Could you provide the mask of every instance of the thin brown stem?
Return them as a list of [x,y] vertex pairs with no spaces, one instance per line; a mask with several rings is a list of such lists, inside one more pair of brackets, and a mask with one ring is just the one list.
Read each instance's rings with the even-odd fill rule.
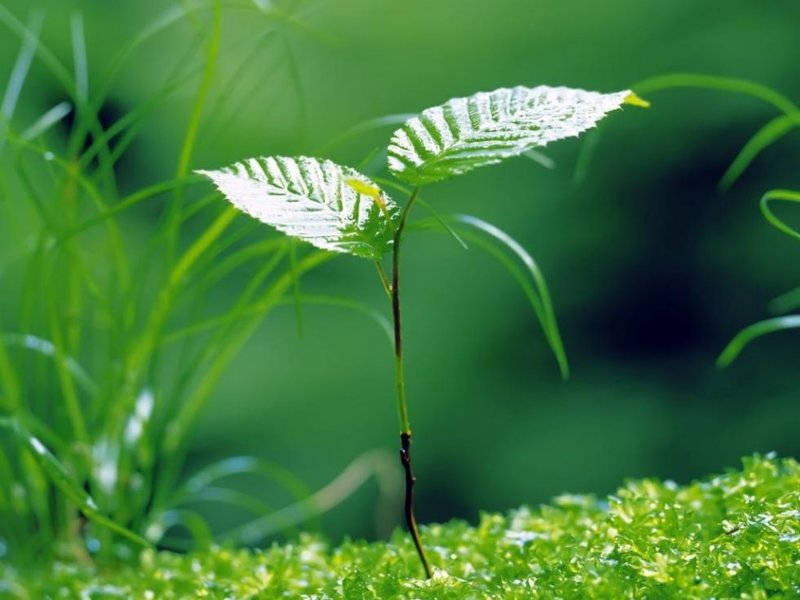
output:
[[430,579],[432,576],[431,568],[426,555],[416,521],[414,509],[414,487],[416,480],[412,468],[410,451],[411,439],[411,435],[406,433],[401,433],[401,447],[400,456],[405,474],[405,493],[404,512],[407,525],[410,532],[425,572],[426,578]]
[[401,445],[400,456],[405,475],[405,495],[404,512],[407,526],[413,540],[427,578],[431,578],[432,572],[422,542],[415,516],[414,505],[414,487],[416,479],[413,474],[410,451],[411,439],[412,435],[408,415],[405,390],[400,293],[400,278],[399,261],[402,238],[408,215],[418,195],[418,187],[412,193],[401,214],[393,241],[391,297],[394,330],[396,378],[399,422],[401,430]]

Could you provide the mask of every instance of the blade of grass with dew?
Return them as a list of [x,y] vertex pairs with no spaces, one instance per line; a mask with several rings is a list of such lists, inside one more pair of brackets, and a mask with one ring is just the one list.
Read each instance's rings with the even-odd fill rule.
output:
[[720,179],[719,185],[720,189],[729,189],[740,177],[757,156],[767,147],[777,141],[796,127],[800,127],[800,121],[788,115],[782,115],[775,118],[766,124],[748,140]]
[[717,367],[724,368],[729,366],[741,353],[747,345],[756,339],[765,335],[776,332],[791,329],[800,328],[800,315],[791,315],[764,320],[746,327],[737,334],[721,353],[717,360]]
[[0,107],[0,132],[1,134],[13,117],[18,100],[30,69],[31,64],[34,57],[44,16],[41,11],[33,11],[27,30],[29,34],[24,37],[16,60],[11,72]]
[[[53,342],[31,334],[0,333],[0,348],[6,347],[20,347],[46,357],[56,359],[56,349]],[[95,383],[74,357],[66,355],[64,359],[66,367],[75,380],[87,393],[92,394],[96,393],[97,387]],[[3,373],[3,350],[0,349],[0,373]]]
[[13,432],[20,443],[31,452],[38,465],[49,479],[69,501],[73,503],[89,521],[106,528],[130,541],[147,548],[151,546],[147,541],[100,513],[91,497],[71,476],[63,464],[59,462],[39,440],[31,434],[15,419],[0,417],[0,426]]
[[74,90],[73,83],[68,70],[60,61],[54,53],[47,48],[30,27],[27,27],[20,21],[6,8],[0,4],[0,22],[15,35],[25,43],[31,44],[40,59],[65,90]]
[[30,513],[40,526],[40,531],[36,531],[36,536],[45,539],[53,539],[56,525],[53,521],[53,515],[50,509],[50,493],[48,476],[44,473],[41,464],[36,460],[36,455],[32,448],[23,447],[17,457],[20,470],[24,474],[27,490],[26,499],[30,509]]
[[39,439],[49,448],[63,456],[67,456],[72,450],[70,446],[72,441],[59,435],[53,428],[39,418],[35,416],[28,410],[22,409],[13,417],[17,419],[24,429]]
[[19,136],[24,141],[29,141],[38,138],[64,119],[68,115],[72,112],[72,105],[68,102],[61,102],[47,111]]
[[[533,287],[523,285],[525,278],[521,278],[518,270],[509,270],[526,291],[529,298],[558,364],[563,379],[569,378],[569,366],[557,322],[548,287],[542,274],[533,258],[519,243],[497,227],[478,218],[468,215],[452,215],[451,219],[455,222],[475,229],[486,235],[491,242],[489,246],[483,245],[486,250],[494,249],[501,252],[501,247],[509,250],[521,261],[534,284]],[[491,252],[508,269],[511,264],[507,261],[503,261],[501,257],[506,255],[498,252]]]
[[88,101],[89,97],[88,63],[86,49],[83,19],[81,13],[73,13],[70,18],[70,35],[72,47],[75,87],[75,96],[82,105],[86,105]]
[[781,232],[793,238],[800,240],[800,232],[787,224],[775,215],[769,205],[772,201],[782,201],[796,203],[800,203],[800,192],[789,190],[771,190],[763,195],[760,202],[760,208],[763,215],[768,222]]

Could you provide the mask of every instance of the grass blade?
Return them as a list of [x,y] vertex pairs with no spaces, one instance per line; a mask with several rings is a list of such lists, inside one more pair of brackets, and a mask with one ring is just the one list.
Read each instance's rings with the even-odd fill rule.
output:
[[554,160],[543,153],[535,149],[530,149],[525,152],[521,155],[535,162],[546,169],[551,170],[556,168],[556,163]]
[[[485,235],[481,238],[472,238],[476,244],[481,246],[502,263],[522,287],[528,297],[558,364],[563,379],[569,378],[569,366],[561,337],[547,284],[537,264],[528,252],[517,242],[507,234],[495,226],[475,217],[467,215],[454,215],[448,218],[457,223],[470,227]],[[507,257],[502,249],[509,250],[521,261],[525,268],[524,274]]]
[[717,367],[724,368],[730,365],[739,355],[748,344],[758,338],[771,333],[789,329],[800,328],[800,315],[791,315],[789,316],[779,317],[765,320],[751,325],[740,331],[729,343],[721,353],[717,360]]
[[67,102],[61,102],[50,109],[46,112],[21,134],[20,139],[23,141],[30,141],[36,139],[67,116],[72,110],[72,105]]
[[800,307],[800,287],[798,287],[773,299],[769,304],[770,311],[774,314],[784,314]]
[[315,151],[316,155],[323,156],[329,154],[331,150],[336,148],[342,145],[348,141],[367,132],[385,127],[401,125],[410,119],[416,116],[416,113],[402,113],[382,116],[359,123],[343,132],[332,139]]
[[83,19],[80,13],[76,13],[71,16],[70,25],[73,59],[75,83],[75,97],[82,106],[87,103],[89,94],[88,69],[84,30]]
[[230,530],[220,536],[220,539],[243,545],[255,545],[269,536],[285,529],[287,524],[294,525],[304,522],[311,516],[318,517],[340,504],[349,497],[373,476],[377,477],[383,496],[390,493],[390,497],[396,497],[399,486],[399,479],[393,455],[384,451],[376,450],[361,455],[348,465],[336,478],[323,488],[299,501],[275,512]]
[[433,219],[448,233],[454,238],[454,239],[463,249],[467,250],[470,248],[462,238],[433,207],[419,198],[417,198],[417,203],[432,215]]
[[138,535],[115,522],[99,512],[95,503],[89,494],[71,476],[64,465],[47,449],[43,443],[24,428],[18,420],[9,418],[0,418],[0,426],[14,433],[21,445],[29,451],[50,482],[92,522],[104,527],[133,542],[144,547],[150,547],[149,543]]
[[[388,319],[380,312],[368,306],[344,297],[317,295],[301,295],[298,300],[303,303],[317,305],[345,308],[358,312],[372,319],[381,329],[387,336],[388,341],[393,345],[394,344],[392,327]],[[282,305],[289,301],[280,301]]]
[[[0,334],[0,373],[2,373],[2,349],[4,346],[13,347],[20,347],[50,358],[56,359],[57,354],[56,349],[53,343],[47,340],[37,336],[28,334]],[[78,384],[88,393],[94,395],[97,391],[97,387],[92,379],[78,362],[72,357],[67,355],[63,357],[65,366]]]
[[289,244],[289,259],[290,271],[292,278],[292,289],[293,303],[295,312],[297,332],[299,338],[303,337],[304,323],[301,297],[300,280],[300,276],[297,269],[297,241],[290,237]]
[[718,186],[722,189],[728,189],[734,184],[753,161],[765,148],[774,143],[794,128],[800,126],[800,121],[789,115],[781,115],[770,121],[751,137],[722,176]]
[[800,124],[800,108],[788,98],[766,86],[743,79],[688,73],[674,73],[650,78],[633,85],[632,89],[639,95],[645,95],[655,91],[676,88],[698,88],[739,93],[759,99],[773,106],[793,119],[796,123]]
[[249,456],[239,456],[221,460],[203,468],[192,476],[175,493],[175,503],[177,504],[189,501],[203,491],[222,479],[238,475],[259,475],[279,485],[297,499],[306,497],[310,492],[303,482],[287,469],[268,461]]
[[20,382],[16,372],[12,365],[6,348],[7,344],[6,339],[0,338],[0,381],[3,387],[4,395],[0,400],[0,408],[13,412],[21,405],[22,396]]
[[[181,179],[188,174],[199,130],[200,124],[216,71],[216,66],[220,51],[221,37],[221,0],[212,0],[212,26],[209,43],[207,48],[205,65],[199,86],[190,115],[180,152],[176,172],[176,178]],[[177,229],[181,220],[181,215],[183,200],[183,189],[179,186],[175,191],[169,210],[169,216],[167,220],[167,226],[169,230]],[[168,253],[168,260],[172,260],[175,249],[173,244]]]
[[24,36],[22,45],[9,79],[0,109],[0,113],[5,121],[10,121],[14,113],[18,99],[29,71],[38,44],[38,40],[44,15],[40,12],[35,12],[32,16],[27,30],[28,34]]
[[800,232],[786,224],[783,220],[779,219],[772,211],[769,205],[770,201],[783,201],[796,203],[800,203],[800,192],[788,190],[772,190],[763,195],[760,202],[760,208],[763,215],[770,224],[780,231],[800,241]]
[[[194,542],[193,547],[201,550],[209,547],[213,541],[213,535],[205,520],[196,512],[184,509],[172,509],[159,515],[158,519],[147,527],[146,532],[147,539],[153,542],[161,542],[161,546],[167,545],[164,538],[164,534],[171,529],[177,527],[182,527],[190,534]],[[180,547],[175,550],[185,550],[186,548]]]

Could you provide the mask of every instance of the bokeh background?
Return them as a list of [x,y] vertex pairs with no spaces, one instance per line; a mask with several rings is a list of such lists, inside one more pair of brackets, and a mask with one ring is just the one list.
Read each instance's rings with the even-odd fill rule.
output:
[[[651,94],[651,110],[627,109],[608,118],[596,134],[589,162],[582,140],[563,141],[545,152],[557,165],[552,171],[521,158],[428,188],[426,197],[439,211],[471,213],[501,226],[532,252],[549,280],[573,374],[563,382],[523,293],[495,261],[475,248],[466,252],[445,235],[413,234],[404,254],[407,372],[421,522],[477,517],[479,512],[539,503],[563,492],[608,494],[627,477],[657,477],[685,481],[738,464],[740,457],[756,451],[800,455],[798,379],[799,340],[789,332],[755,342],[727,371],[714,366],[717,354],[741,327],[768,316],[768,301],[798,284],[800,246],[765,224],[757,202],[766,189],[800,187],[800,136],[794,133],[767,149],[729,192],[718,191],[718,180],[745,141],[777,112],[752,97],[682,88]],[[324,154],[345,164],[356,164],[391,135],[391,127],[368,131],[333,147],[326,144],[353,125],[383,115],[416,112],[452,97],[503,86],[547,84],[616,92],[657,74],[692,72],[751,79],[800,101],[800,5],[794,0],[755,2],[515,0],[369,0],[271,1],[292,19],[259,16],[228,3],[223,13],[223,46],[212,98],[222,97],[221,82],[238,70],[235,88],[224,90],[225,108],[203,119],[193,166],[210,168],[256,154]],[[330,307],[306,306],[301,336],[291,306],[272,314],[230,367],[193,435],[187,473],[221,457],[243,454],[264,457],[291,470],[313,490],[324,486],[361,454],[379,447],[395,453],[397,434],[391,352],[379,327],[357,313]],[[91,85],[101,80],[115,48],[141,31],[172,4],[163,0],[47,2],[43,40],[67,62],[70,55],[68,15],[80,10],[85,19]],[[168,29],[135,54],[113,86],[105,111],[112,121],[155,95],[179,60],[202,64],[205,48],[193,37],[209,16],[201,11],[196,20]],[[197,83],[194,79],[160,102],[117,168],[121,187],[130,191],[172,175]],[[344,256],[305,277],[302,292],[350,297],[383,311],[388,309],[371,264]],[[333,538],[383,535],[373,520],[379,489],[370,482],[323,517],[323,530]],[[35,64],[20,111],[37,116],[64,95],[43,66]],[[0,79],[6,80],[18,48],[17,38],[0,35]],[[4,7],[23,20],[35,4],[29,0],[1,0]],[[126,225],[146,237],[150,223],[142,218]]]

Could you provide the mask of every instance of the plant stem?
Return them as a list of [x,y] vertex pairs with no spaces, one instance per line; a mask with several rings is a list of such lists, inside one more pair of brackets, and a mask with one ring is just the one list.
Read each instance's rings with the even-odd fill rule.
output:
[[412,435],[408,414],[405,387],[399,278],[399,259],[403,233],[408,215],[418,195],[419,188],[415,188],[404,208],[397,227],[393,241],[391,298],[394,329],[396,384],[401,443],[400,458],[405,474],[405,493],[404,512],[407,526],[415,545],[427,578],[431,578],[432,572],[423,547],[414,512],[414,487],[416,479],[413,474],[410,451],[410,447]]

